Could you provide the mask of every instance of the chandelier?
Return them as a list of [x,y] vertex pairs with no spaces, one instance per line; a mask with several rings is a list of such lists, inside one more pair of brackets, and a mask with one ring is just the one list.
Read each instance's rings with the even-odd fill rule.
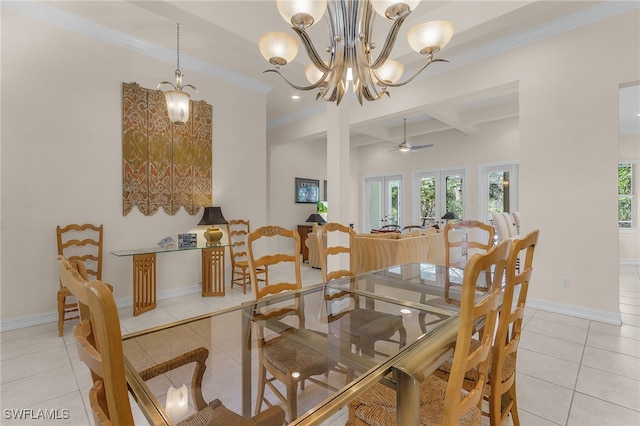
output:
[[177,23],[177,67],[175,71],[175,77],[176,81],[175,86],[172,82],[164,81],[158,84],[157,89],[159,89],[162,85],[167,84],[173,87],[174,90],[168,90],[164,92],[170,121],[176,124],[185,124],[189,118],[189,111],[190,95],[181,89],[188,87],[197,92],[196,87],[190,84],[182,85],[182,79],[183,75],[180,70],[179,65],[180,67],[179,23]]
[[[400,62],[389,59],[401,26],[421,0],[276,0],[278,9],[283,18],[292,25],[291,29],[297,34],[304,47],[311,62],[306,68],[305,74],[310,85],[302,86],[292,83],[282,74],[280,68],[295,59],[298,49],[297,40],[291,34],[280,32],[270,32],[260,37],[259,46],[262,56],[276,68],[263,71],[277,73],[294,89],[302,91],[319,90],[316,97],[339,104],[351,84],[359,103],[378,100],[385,94],[389,96],[387,88],[402,86],[410,82],[433,62],[449,62],[444,59],[437,59],[433,56],[448,43],[454,33],[452,24],[445,21],[434,21],[417,25],[408,31],[408,42],[412,49],[425,56],[426,61],[416,73],[400,82],[405,66]],[[325,49],[329,59],[323,59],[306,30],[326,14],[331,44]],[[376,58],[374,52],[377,46],[372,38],[376,14],[392,21],[383,46]]]

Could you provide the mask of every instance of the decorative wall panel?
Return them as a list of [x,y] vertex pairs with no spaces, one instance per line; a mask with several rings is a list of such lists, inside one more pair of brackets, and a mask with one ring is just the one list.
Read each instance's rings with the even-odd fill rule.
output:
[[152,215],[161,208],[169,215],[174,215],[182,206],[190,214],[195,215],[202,206],[212,206],[212,106],[203,101],[191,101],[190,106],[191,113],[188,121],[183,125],[174,125],[168,118],[165,99],[161,91],[142,88],[136,83],[123,83],[123,215],[127,215],[136,205],[144,215]]

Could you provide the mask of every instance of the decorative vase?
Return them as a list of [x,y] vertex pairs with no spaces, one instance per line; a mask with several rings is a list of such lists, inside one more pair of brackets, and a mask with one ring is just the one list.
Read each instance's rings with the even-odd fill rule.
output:
[[223,233],[219,228],[215,227],[210,227],[204,232],[204,236],[207,242],[206,246],[213,246],[220,245],[220,243]]

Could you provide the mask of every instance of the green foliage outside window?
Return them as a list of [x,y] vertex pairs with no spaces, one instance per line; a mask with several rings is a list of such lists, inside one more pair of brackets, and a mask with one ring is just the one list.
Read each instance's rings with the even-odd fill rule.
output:
[[618,218],[619,228],[631,228],[633,225],[633,182],[632,163],[619,163],[618,168]]

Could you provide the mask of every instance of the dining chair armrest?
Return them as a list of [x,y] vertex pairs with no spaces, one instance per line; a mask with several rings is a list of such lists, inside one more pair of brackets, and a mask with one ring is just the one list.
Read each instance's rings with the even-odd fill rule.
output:
[[169,360],[158,364],[144,370],[140,374],[141,378],[145,381],[173,370],[179,367],[195,362],[196,366],[193,374],[191,386],[193,400],[197,410],[204,410],[208,405],[205,401],[202,392],[202,381],[206,367],[206,363],[209,353],[208,348],[200,347]]

